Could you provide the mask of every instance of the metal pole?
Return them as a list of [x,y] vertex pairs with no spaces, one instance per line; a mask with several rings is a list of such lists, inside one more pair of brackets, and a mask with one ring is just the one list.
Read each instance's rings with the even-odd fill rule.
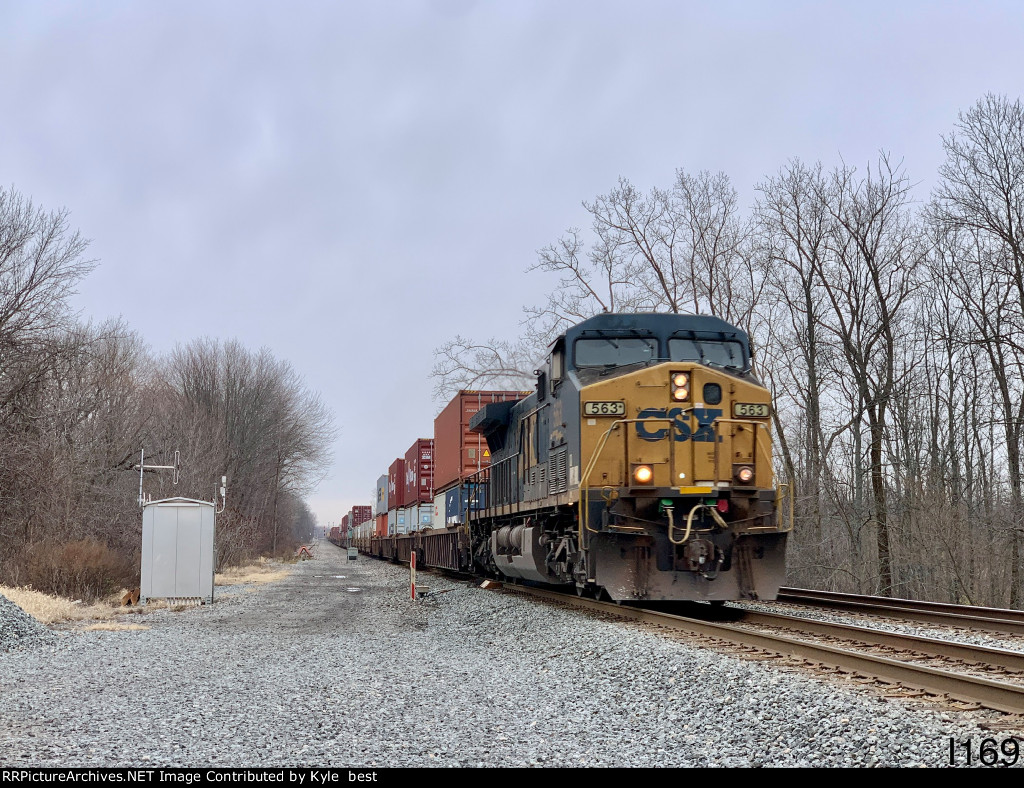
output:
[[139,500],[140,507],[143,507],[143,480],[144,466],[144,448],[141,449],[140,463]]

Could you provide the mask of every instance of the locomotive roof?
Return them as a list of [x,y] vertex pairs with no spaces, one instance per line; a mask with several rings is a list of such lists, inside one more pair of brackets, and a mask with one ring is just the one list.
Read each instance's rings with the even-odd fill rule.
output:
[[564,336],[568,344],[587,333],[600,335],[600,332],[622,332],[647,333],[660,337],[666,337],[681,332],[689,332],[723,334],[727,337],[748,341],[747,334],[741,329],[715,316],[665,313],[603,313],[587,319],[567,330]]

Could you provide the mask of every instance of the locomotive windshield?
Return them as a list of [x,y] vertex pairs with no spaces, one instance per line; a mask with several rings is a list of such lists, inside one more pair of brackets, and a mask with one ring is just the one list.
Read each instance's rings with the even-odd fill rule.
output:
[[614,367],[648,362],[658,357],[658,341],[654,338],[611,336],[596,338],[585,338],[577,340],[575,344],[575,364],[577,368],[592,367]]
[[746,362],[742,346],[739,342],[719,339],[702,339],[694,338],[670,338],[668,344],[670,361],[690,361],[738,370],[745,370]]

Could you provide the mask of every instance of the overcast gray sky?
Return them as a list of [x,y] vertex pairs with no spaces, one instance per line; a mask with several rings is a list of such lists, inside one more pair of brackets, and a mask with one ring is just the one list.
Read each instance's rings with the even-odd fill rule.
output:
[[75,299],[85,318],[123,317],[160,353],[198,336],[232,337],[288,360],[334,411],[340,428],[332,470],[310,500],[322,524],[336,523],[353,504],[370,502],[375,479],[419,437],[430,437],[438,404],[431,399],[432,350],[455,335],[515,337],[523,304],[539,302],[550,281],[524,270],[569,226],[587,224],[580,202],[610,189],[621,174],[643,189],[669,185],[677,168],[725,170],[749,206],[757,182],[792,158],[863,164],[884,148],[900,159],[925,198],[942,158],[941,137],[986,90],[1017,98],[1024,93],[1024,4],[1009,2],[654,2],[414,0],[407,2],[75,2],[4,0],[0,4],[0,180],[48,208],[66,207],[100,263]]

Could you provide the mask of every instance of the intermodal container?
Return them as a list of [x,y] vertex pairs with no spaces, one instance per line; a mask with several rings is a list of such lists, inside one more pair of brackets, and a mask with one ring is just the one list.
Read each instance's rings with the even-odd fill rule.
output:
[[356,526],[373,518],[373,509],[369,506],[361,505],[363,506],[354,506],[351,512],[351,519],[350,524]]
[[390,465],[388,476],[388,511],[392,511],[404,507],[406,503],[405,498],[405,461],[404,457],[399,457]]
[[375,522],[375,527],[373,535],[377,537],[383,537],[388,535],[388,515],[386,511],[382,514],[377,514]]
[[420,438],[412,445],[405,455],[405,480],[404,501],[407,506],[432,501],[434,468],[433,451],[433,439],[424,439]]
[[388,510],[388,475],[384,474],[377,480],[376,491],[376,501],[374,514],[378,516],[382,514],[386,514]]
[[445,492],[446,526],[464,524],[469,513],[479,511],[486,507],[486,496],[487,486],[473,482],[455,486]]
[[446,491],[440,491],[434,495],[432,524],[434,528],[441,529],[447,527],[446,516]]
[[434,420],[434,490],[443,489],[490,465],[490,456],[486,441],[482,434],[470,431],[469,424],[471,417],[485,405],[494,402],[518,401],[531,393],[522,391],[474,391],[462,390],[454,397]]
[[391,536],[396,535],[400,535],[408,533],[408,525],[407,510],[403,508],[399,509],[391,509],[387,514],[387,535]]
[[410,530],[420,531],[428,529],[433,526],[433,514],[434,504],[432,503],[424,503],[413,507],[409,507],[409,514]]

